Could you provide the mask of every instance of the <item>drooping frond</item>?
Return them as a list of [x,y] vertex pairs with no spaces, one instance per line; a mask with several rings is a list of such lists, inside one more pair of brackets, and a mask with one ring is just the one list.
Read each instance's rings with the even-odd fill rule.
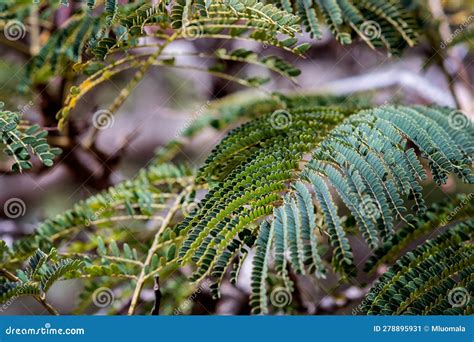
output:
[[360,308],[362,313],[372,315],[473,315],[473,308],[471,295],[474,290],[473,274],[474,256],[474,247],[472,243],[474,231],[474,221],[471,219],[457,223],[435,239],[427,241],[398,260],[394,266],[384,273],[368,294]]
[[23,120],[20,113],[9,111],[4,109],[4,103],[0,101],[0,142],[3,146],[3,150],[14,162],[12,167],[13,171],[20,172],[31,168],[32,164],[30,161],[32,155],[34,155],[40,160],[42,164],[48,167],[53,166],[53,159],[62,152],[57,148],[51,148],[46,139],[48,133],[40,128],[38,125],[30,125],[27,121]]
[[46,267],[44,274],[41,278],[40,282],[40,286],[43,292],[46,292],[53,284],[55,282],[68,273],[79,269],[82,264],[81,260],[75,260],[65,259],[57,262]]
[[[411,144],[417,148],[427,160],[434,180],[440,185],[446,182],[449,174],[453,173],[467,183],[473,183],[472,164],[474,133],[470,125],[454,131],[450,124],[450,109],[434,107],[383,106],[378,108],[358,111],[319,107],[313,108],[279,110],[262,115],[234,130],[215,148],[199,172],[197,181],[210,183],[210,189],[198,209],[177,227],[176,233],[186,236],[178,254],[183,264],[190,262],[197,266],[193,279],[198,280],[212,273],[222,255],[231,260],[229,253],[235,254],[234,239],[250,234],[257,237],[259,220],[269,216],[274,217],[270,227],[274,227],[275,268],[281,277],[287,277],[281,254],[289,252],[289,263],[296,272],[314,272],[321,275],[324,267],[316,245],[326,240],[332,248],[332,261],[335,271],[345,276],[355,275],[352,253],[346,229],[355,223],[369,246],[374,249],[393,236],[396,220],[409,226],[413,225],[414,215],[407,212],[406,204],[411,202],[413,214],[424,215],[426,208],[423,199],[421,182],[427,175]],[[337,204],[338,197],[350,211],[352,219],[346,219],[340,216]],[[302,187],[313,189],[316,205],[310,209],[308,197]],[[304,197],[306,205],[300,203]]]
[[[231,60],[236,62],[254,64],[293,79],[300,71],[280,57],[270,55],[257,57],[251,50],[226,51],[222,49],[194,54],[193,58],[206,60],[203,67],[197,67],[195,63],[183,64],[179,54],[168,53],[167,46],[178,40],[214,39],[233,41],[240,40],[257,42],[269,46],[274,46],[302,56],[309,47],[307,43],[298,45],[296,34],[300,32],[299,17],[264,2],[253,0],[229,0],[195,1],[175,0],[153,4],[148,1],[140,0],[121,3],[115,0],[101,2],[81,2],[74,6],[72,16],[62,23],[57,12],[61,7],[56,1],[36,3],[16,3],[11,1],[3,2],[0,26],[18,24],[21,38],[33,30],[28,23],[35,20],[32,13],[39,12],[41,21],[55,23],[59,21],[58,26],[52,25],[40,26],[41,39],[37,42],[39,51],[34,53],[25,69],[25,76],[20,88],[25,92],[55,76],[74,78],[85,75],[86,79],[78,85],[72,86],[64,107],[57,115],[59,126],[63,127],[69,114],[83,96],[98,85],[127,70],[135,70],[136,74],[124,88],[109,109],[112,114],[118,109],[149,69],[154,66],[183,69],[203,72],[250,87],[256,87],[268,81],[268,77],[242,77],[228,69],[222,61]],[[216,64],[209,67],[208,62],[213,60]]]
[[474,208],[470,203],[474,194],[470,193],[456,196],[455,199],[449,198],[441,202],[436,203],[429,207],[423,214],[413,218],[410,225],[404,227],[398,231],[380,247],[375,250],[373,255],[366,264],[365,271],[373,271],[377,266],[386,263],[393,263],[398,257],[401,252],[409,247],[409,245],[423,236],[429,234],[428,237],[436,230],[440,229],[449,224],[464,220],[474,215]]
[[321,38],[321,27],[323,23],[327,24],[337,40],[344,44],[349,44],[352,40],[352,32],[357,33],[370,47],[384,47],[394,54],[398,54],[407,46],[413,46],[417,40],[417,34],[420,29],[413,11],[413,5],[409,11],[405,3],[400,1],[362,0],[272,0],[271,2],[279,5],[282,9],[300,16],[305,29],[313,38]]
[[[369,109],[364,99],[351,102],[335,97],[286,95],[276,94],[270,98],[252,98],[241,104],[237,96],[209,106],[210,113],[188,128],[185,137],[192,137],[204,127],[227,128],[242,120],[251,120],[230,132],[214,150],[198,172],[166,164],[154,164],[135,178],[79,203],[75,208],[40,225],[35,235],[18,241],[11,250],[0,244],[0,268],[13,269],[31,256],[24,273],[37,276],[34,270],[40,268],[45,276],[43,289],[57,278],[41,266],[47,263],[45,253],[35,252],[38,248],[45,251],[57,246],[60,256],[80,261],[82,266],[69,273],[68,266],[55,260],[49,265],[51,272],[61,278],[85,278],[87,290],[80,308],[85,309],[98,285],[116,287],[133,294],[129,312],[135,312],[144,283],[157,276],[165,277],[182,264],[191,263],[194,271],[190,278],[196,282],[208,276],[215,282],[210,286],[212,294],[218,297],[220,285],[230,270],[231,281],[236,282],[243,264],[253,247],[257,247],[252,269],[251,298],[254,313],[269,313],[270,309],[266,295],[275,278],[290,292],[293,287],[292,272],[323,279],[330,270],[348,279],[356,273],[350,235],[358,230],[379,259],[387,263],[411,241],[428,232],[428,222],[449,221],[448,211],[462,203],[464,199],[455,200],[450,206],[427,209],[424,198],[422,181],[429,177],[423,163],[429,167],[429,173],[438,184],[444,184],[452,173],[467,183],[473,183],[472,160],[474,149],[474,131],[467,117],[457,117],[463,126],[453,119],[453,111],[449,108],[413,106],[385,106]],[[465,211],[468,216],[473,206],[466,206],[459,214]],[[75,235],[80,242],[69,243]],[[196,203],[197,192],[202,200]],[[405,226],[397,231],[398,224]]]
[[[20,296],[31,296],[43,299],[46,293],[54,283],[68,274],[77,270],[82,267],[82,261],[65,258],[58,259],[56,248],[54,248],[47,254],[40,250],[36,250],[27,263],[27,268],[23,271],[19,271],[17,276],[10,274],[5,278],[9,279],[0,283],[0,303],[4,303]],[[1,269],[2,275],[6,272]]]

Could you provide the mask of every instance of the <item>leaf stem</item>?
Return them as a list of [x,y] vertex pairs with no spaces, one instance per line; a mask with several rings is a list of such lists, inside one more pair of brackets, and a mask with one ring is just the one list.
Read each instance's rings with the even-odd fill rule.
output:
[[[35,300],[43,306],[50,314],[55,315],[60,315],[58,311],[50,304],[46,301],[45,293],[41,295],[36,295],[32,296]],[[16,276],[12,273],[5,269],[0,269],[0,275],[3,276],[9,280],[15,282],[21,282],[21,280]]]
[[34,296],[34,297],[49,313],[53,315],[58,316],[60,315],[58,311],[50,304],[47,302],[45,297],[44,295],[42,296]]
[[173,205],[168,212],[166,216],[163,220],[161,225],[157,231],[154,238],[153,243],[151,247],[148,252],[147,256],[139,276],[137,282],[132,298],[128,313],[128,315],[133,315],[136,309],[143,286],[145,282],[148,278],[147,269],[151,263],[154,255],[156,252],[159,245],[159,239],[164,229],[168,226],[175,214],[181,206],[181,200],[190,192],[192,188],[192,184],[186,187],[180,194],[176,199]]

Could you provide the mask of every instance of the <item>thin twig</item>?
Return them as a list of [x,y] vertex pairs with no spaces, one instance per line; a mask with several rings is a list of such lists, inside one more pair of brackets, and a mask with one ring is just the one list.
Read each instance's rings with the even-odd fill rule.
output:
[[[55,315],[59,315],[59,312],[50,304],[46,301],[46,297],[44,292],[43,294],[39,295],[34,295],[33,298],[45,308],[50,314]],[[0,269],[0,276],[2,276],[13,282],[20,282],[21,280],[16,276],[12,273],[5,269]]]
[[157,276],[153,279],[155,279],[155,283],[154,287],[155,301],[154,306],[151,312],[151,315],[159,315],[159,310],[161,302],[162,295],[160,289],[159,276]]
[[137,306],[142,289],[145,282],[149,276],[146,272],[146,270],[152,262],[153,257],[156,252],[159,245],[159,239],[164,229],[168,226],[175,214],[181,206],[181,200],[192,190],[192,185],[187,186],[176,199],[173,205],[168,212],[166,216],[163,220],[161,225],[157,231],[155,235],[153,243],[151,247],[148,252],[145,262],[143,264],[144,266],[141,271],[133,294],[131,304],[129,308],[128,314],[133,315]]

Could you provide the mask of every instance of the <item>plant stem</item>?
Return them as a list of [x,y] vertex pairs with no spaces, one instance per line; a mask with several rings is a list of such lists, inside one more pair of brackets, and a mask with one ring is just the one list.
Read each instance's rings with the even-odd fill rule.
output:
[[155,278],[154,294],[155,292],[155,303],[153,308],[151,312],[151,315],[159,315],[159,312],[161,301],[162,296],[160,288],[159,278],[157,275]]
[[32,56],[36,56],[39,53],[40,49],[40,36],[39,17],[38,6],[31,6],[30,23],[31,21],[30,39],[31,43],[30,44],[30,52]]
[[[32,297],[45,308],[50,314],[55,315],[60,315],[58,311],[50,304],[46,301],[45,294],[41,295],[36,295]],[[19,278],[12,273],[5,269],[0,269],[0,275],[3,276],[9,280],[15,282],[19,282],[20,280]]]
[[58,311],[50,304],[46,301],[45,297],[35,296],[34,298],[51,314],[57,316],[59,316],[60,315]]
[[128,315],[133,315],[137,306],[142,289],[145,282],[148,278],[149,274],[146,273],[146,269],[148,268],[152,261],[152,259],[159,245],[159,239],[162,232],[170,223],[174,215],[180,207],[182,198],[192,189],[192,185],[188,185],[177,197],[173,205],[168,212],[166,216],[163,220],[161,225],[155,234],[153,242],[151,247],[149,250],[138,279],[132,298],[130,306],[128,311]]

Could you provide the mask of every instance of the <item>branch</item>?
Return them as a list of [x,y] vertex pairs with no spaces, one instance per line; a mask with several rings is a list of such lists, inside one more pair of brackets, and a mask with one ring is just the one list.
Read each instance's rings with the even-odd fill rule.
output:
[[186,187],[180,194],[176,199],[173,205],[168,212],[165,218],[164,218],[160,227],[157,231],[154,238],[153,244],[149,250],[138,279],[132,298],[131,304],[129,308],[128,314],[133,315],[135,311],[144,283],[149,277],[151,275],[146,273],[146,269],[151,265],[152,259],[158,248],[160,235],[169,224],[174,216],[181,206],[181,201],[192,189],[193,185],[191,184]]
[[[59,315],[59,312],[50,304],[46,301],[45,294],[41,294],[43,295],[36,295],[32,297],[45,308],[50,314],[55,315]],[[19,282],[20,280],[19,278],[7,270],[5,269],[0,269],[0,276],[2,276],[11,281],[15,282]]]
[[154,291],[155,297],[155,303],[153,308],[151,312],[151,315],[159,315],[159,311],[162,295],[160,290],[159,277],[160,276],[157,276],[153,279],[155,279]]

